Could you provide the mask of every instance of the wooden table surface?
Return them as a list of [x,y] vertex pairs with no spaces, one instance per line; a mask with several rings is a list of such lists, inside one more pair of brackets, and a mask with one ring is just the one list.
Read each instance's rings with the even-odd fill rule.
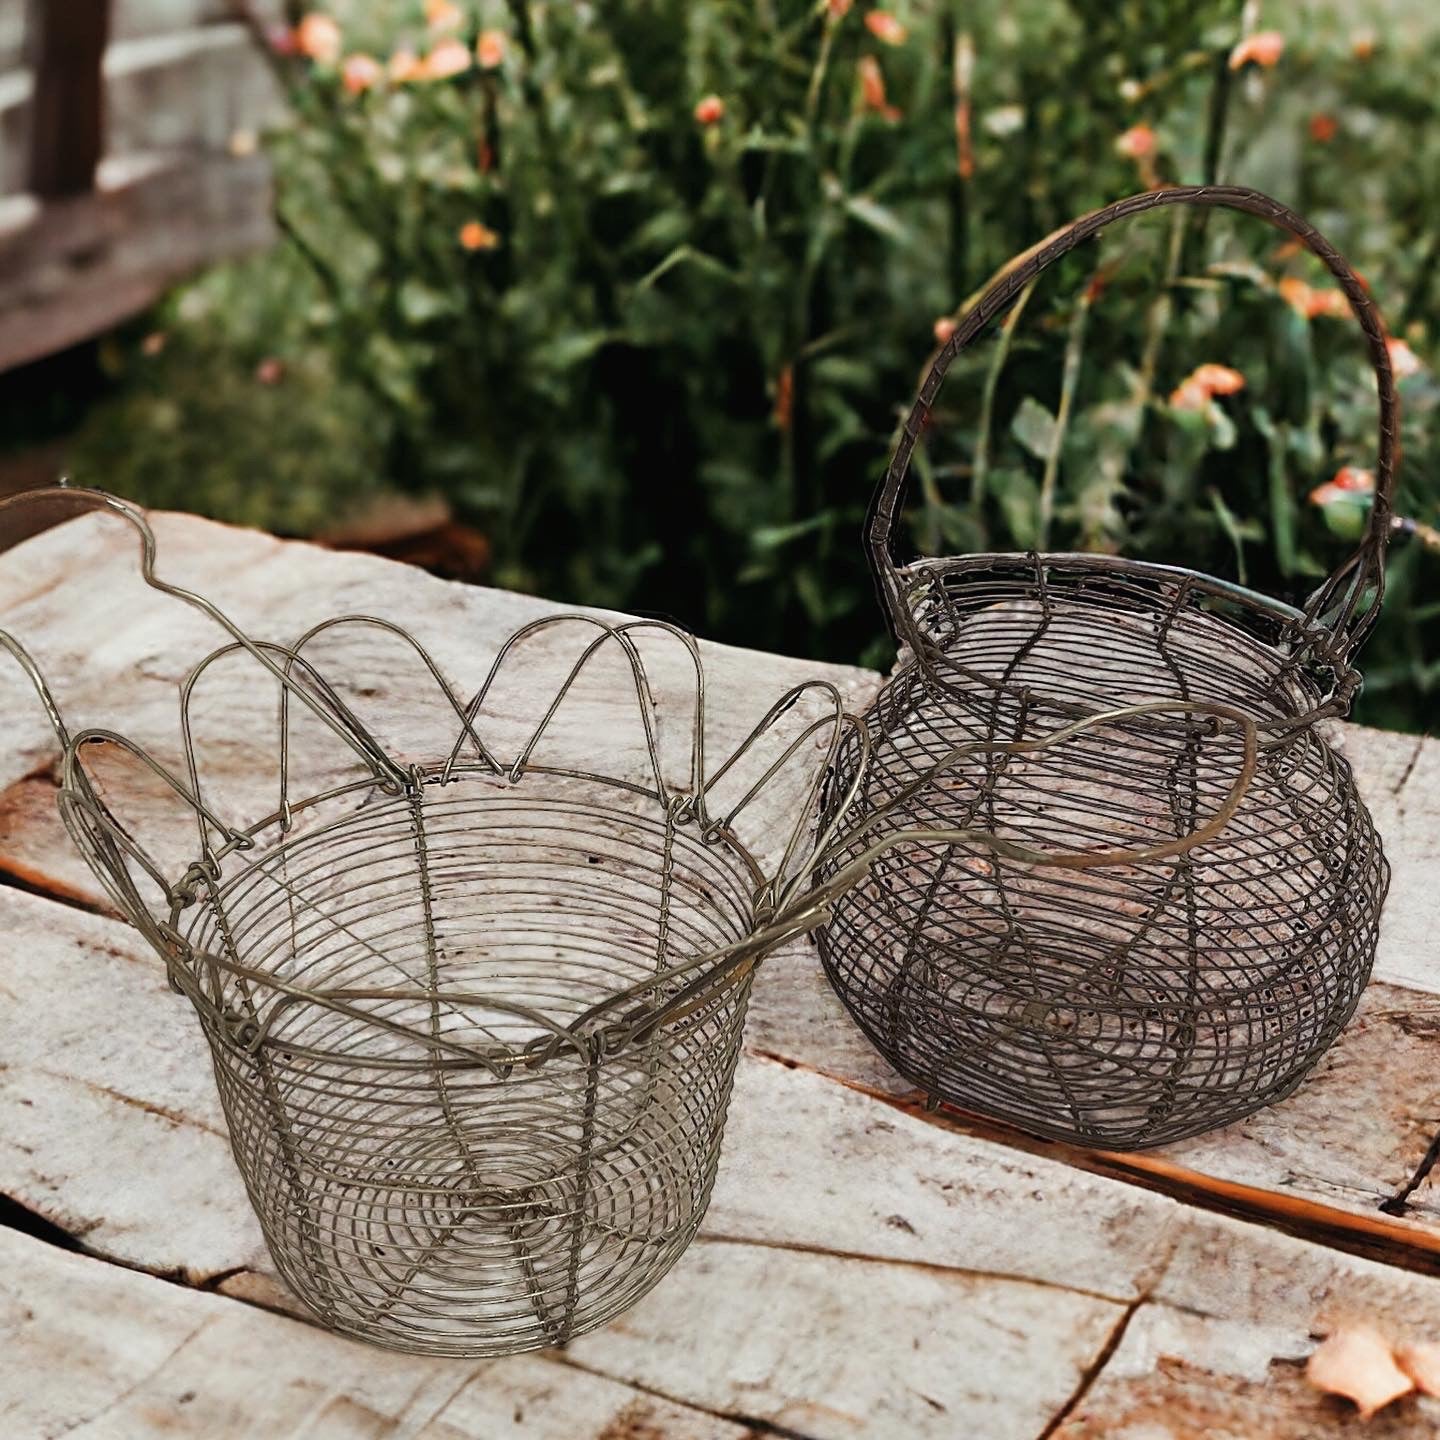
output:
[[[931,1114],[848,1022],[805,941],[768,960],[756,983],[716,1191],[701,1235],[668,1278],[628,1314],[558,1351],[490,1362],[415,1359],[339,1338],[302,1319],[274,1275],[233,1163],[200,1029],[138,936],[119,921],[69,845],[54,811],[56,744],[16,668],[0,669],[0,924],[0,1351],[0,1435],[10,1440],[160,1436],[418,1440],[739,1440],[740,1436],[1118,1440],[1322,1440],[1331,1436],[1423,1436],[1440,1432],[1440,1400],[1406,1398],[1362,1426],[1350,1405],[1309,1387],[1303,1364],[1321,1336],[1349,1320],[1373,1323],[1398,1342],[1440,1341],[1440,1203],[1428,1183],[1394,1216],[1380,1208],[1417,1166],[1440,1125],[1440,743],[1346,727],[1340,735],[1395,866],[1375,977],[1349,1030],[1294,1098],[1226,1130],[1159,1151],[1120,1156],[1037,1142],[952,1111]],[[124,527],[93,516],[42,535],[0,558],[0,623],[31,645],[74,725],[108,723],[177,756],[177,680],[218,641],[208,621],[143,588]],[[360,611],[409,623],[463,692],[473,689],[504,636],[555,605],[510,594],[449,584],[383,560],[327,552],[178,516],[156,516],[163,575],[206,592],[255,634],[286,639],[324,616]],[[821,673],[861,707],[881,681],[874,673],[704,645],[715,742],[735,741],[791,683]],[[212,708],[215,753],[238,794],[260,782],[265,750],[246,730],[244,695]],[[413,694],[388,695],[417,746],[436,722]],[[603,697],[584,718],[584,734],[606,734]]]

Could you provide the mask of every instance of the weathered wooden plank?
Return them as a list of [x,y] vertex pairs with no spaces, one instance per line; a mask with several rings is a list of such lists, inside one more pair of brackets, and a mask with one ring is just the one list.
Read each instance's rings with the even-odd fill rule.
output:
[[957,1272],[869,1263],[857,1259],[701,1241],[692,1248],[669,1281],[621,1321],[573,1342],[568,1352],[578,1362],[661,1393],[686,1395],[702,1406],[817,1437],[977,1435],[990,1440],[1031,1440],[1066,1400],[1122,1313],[1115,1305],[1047,1287]]
[[32,111],[31,102],[34,91],[33,55],[28,40],[28,11],[32,0],[0,0],[0,197],[26,190],[30,179]]
[[207,157],[184,159],[133,158],[102,164],[98,191],[38,206],[23,200],[8,202],[0,219],[0,369],[8,368],[93,336],[153,302],[176,280],[208,261],[262,247],[273,236],[268,207],[269,171],[262,157]]
[[[270,1265],[231,1156],[207,1052],[187,1001],[170,991],[157,964],[130,929],[108,918],[58,910],[51,900],[0,891],[0,908],[12,952],[25,958],[4,975],[0,1029],[0,1191],[80,1239],[94,1253],[200,1284],[241,1267],[266,1272]],[[1164,1199],[1092,1174],[943,1129],[806,1071],[747,1055],[738,1072],[722,1167],[706,1229],[718,1237],[980,1272],[1127,1301],[1140,1294],[1166,1245],[1176,1207]],[[1023,1224],[996,1225],[997,1215],[1018,1204]],[[1084,1214],[1086,1245],[1077,1247],[1073,1215]]]
[[[445,1422],[434,1434],[532,1434],[513,1415],[548,1395],[555,1418],[568,1417],[570,1436],[590,1434],[581,1401],[599,1408],[597,1435],[621,1413],[638,1426],[641,1397],[614,1384],[614,1376],[658,1397],[649,1424],[678,1420],[674,1433],[729,1435],[751,1419],[818,1437],[897,1433],[918,1437],[951,1435],[955,1426],[999,1440],[1031,1436],[1064,1401],[1124,1310],[1111,1302],[997,1278],[871,1264],[848,1257],[766,1251],[723,1242],[697,1245],[663,1285],[620,1321],[569,1346],[564,1364],[521,1358],[488,1365],[392,1356],[226,1298],[204,1295],[0,1230],[0,1330],[8,1359],[0,1377],[0,1415],[37,1440],[100,1417],[118,1435],[171,1425],[183,1436],[312,1434],[304,1425],[365,1419],[382,1436]],[[466,1429],[484,1415],[494,1430]],[[474,1391],[456,1410],[453,1395]]]
[[0,0],[0,75],[24,64],[26,59],[27,11],[30,0]]
[[1311,1347],[1282,1344],[1274,1355],[1255,1350],[1247,1334],[1223,1322],[1159,1304],[1139,1308],[1111,1360],[1051,1435],[1057,1440],[1204,1440],[1347,1440],[1362,1432],[1367,1440],[1417,1440],[1440,1431],[1440,1401],[1408,1396],[1360,1427],[1352,1404],[1316,1391],[1304,1378],[1304,1359]]
[[[1355,1024],[1307,1084],[1289,1102],[1222,1131],[1157,1154],[1113,1161],[1115,1173],[1138,1174],[1165,1185],[1209,1187],[1226,1200],[1305,1223],[1304,1204],[1323,1206],[1323,1223],[1353,1221],[1433,1249],[1440,1224],[1430,1189],[1419,1191],[1409,1219],[1393,1223],[1376,1213],[1422,1155],[1440,1113],[1440,1099],[1430,1084],[1436,1040],[1429,1017],[1436,968],[1427,960],[1436,907],[1424,874],[1434,855],[1433,797],[1440,795],[1440,745],[1349,727],[1341,733],[1387,840],[1395,875],[1373,987]],[[35,635],[40,656],[63,680],[79,719],[93,723],[112,716],[121,696],[129,730],[174,749],[174,683],[215,633],[207,622],[142,591],[133,579],[128,537],[89,526],[33,542],[0,568],[0,610],[22,633]],[[367,557],[335,555],[187,520],[161,521],[163,563],[178,579],[208,586],[236,615],[266,631],[283,615],[288,634],[343,606],[415,621],[449,673],[471,686],[505,633],[550,608],[542,602],[450,585]],[[908,1090],[851,1025],[805,947],[770,961],[756,992],[748,1035],[751,1046],[823,1070],[864,1088],[902,1095]],[[48,760],[54,749],[35,708],[14,679],[0,676],[0,708],[15,746],[0,776],[0,864],[29,883],[99,899],[54,820]],[[706,647],[713,696],[747,695],[737,714],[748,726],[770,694],[812,672],[835,677],[852,704],[863,705],[879,680],[872,675]],[[88,618],[108,595],[121,595],[134,623],[96,648]],[[428,723],[438,746],[450,736],[434,710],[411,705],[399,722],[421,749]],[[716,702],[715,745],[739,738],[734,701]],[[231,560],[216,577],[211,548],[220,543]],[[584,713],[584,726],[607,724],[604,711]],[[66,583],[26,580],[65,571]]]
[[246,24],[232,22],[162,29],[157,25],[110,45],[104,60],[107,153],[116,156],[167,150],[208,150],[219,161],[237,130],[257,131],[279,119],[283,109],[278,85]]
[[[1440,1283],[1182,1206],[1174,1200],[939,1127],[806,1071],[752,1057],[742,1065],[722,1172],[706,1229],[692,1256],[637,1310],[571,1348],[574,1363],[709,1410],[764,1419],[808,1435],[1036,1435],[1061,1410],[1120,1323],[1148,1326],[1162,1337],[1145,1373],[1125,1347],[1111,1411],[1109,1366],[1071,1420],[1182,1402],[1202,1416],[1230,1394],[1239,1414],[1283,1420],[1315,1411],[1308,1393],[1290,1383],[1315,1334],[1356,1314],[1415,1340],[1440,1332]],[[170,1263],[175,1250],[225,1265],[257,1262],[254,1227],[223,1144],[214,1143],[215,1104],[182,1000],[169,994],[117,924],[13,893],[4,898],[7,934],[27,962],[8,978],[10,1027],[0,1038],[13,1083],[0,1092],[0,1134],[12,1135],[22,1108],[36,1117],[15,1146],[69,1208],[48,1206],[42,1186],[28,1190],[12,1152],[0,1150],[0,1189],[35,1204],[99,1252],[205,1279],[207,1265]],[[194,1391],[196,1435],[231,1397],[207,1363],[205,1384],[163,1367],[126,1405]],[[85,1091],[113,1100],[84,1145],[66,1148],[61,1109],[81,1103]],[[89,1310],[106,1330],[132,1328],[159,1303],[146,1297],[143,1312],[110,1308],[90,1297]],[[352,1420],[377,1408],[366,1397],[327,1392],[316,1413]],[[80,1071],[83,1084],[52,1093],[27,1084],[55,1069]],[[68,1333],[38,1373],[72,1378],[54,1356],[95,1351]],[[50,1292],[20,1272],[25,1307],[39,1313]],[[294,1421],[283,1411],[261,1415],[276,1435]],[[226,1289],[267,1298],[264,1288],[231,1278]],[[351,1371],[325,1360],[322,1374],[338,1386]],[[216,1344],[241,1357],[249,1352],[227,1330]],[[128,1350],[113,1363],[130,1381],[137,1361]],[[54,1303],[67,1316],[80,1309],[67,1291]],[[308,1356],[307,1342],[286,1342],[286,1355]],[[53,1011],[69,1012],[59,1029],[41,1023]],[[85,1287],[109,1284],[96,1262]],[[94,992],[74,1009],[52,1001]],[[1174,1396],[1179,1376],[1194,1393]]]
[[264,22],[278,21],[283,13],[283,0],[113,0],[112,35],[119,41],[179,32],[235,19],[243,7]]
[[21,1440],[56,1440],[63,1435],[132,1440],[161,1435],[194,1440],[453,1440],[514,1436],[548,1440],[744,1440],[745,1426],[546,1359],[523,1356],[490,1364],[420,1359],[372,1349],[223,1297],[196,1292],[81,1256],[68,1254],[6,1229],[0,1232],[0,1431]]

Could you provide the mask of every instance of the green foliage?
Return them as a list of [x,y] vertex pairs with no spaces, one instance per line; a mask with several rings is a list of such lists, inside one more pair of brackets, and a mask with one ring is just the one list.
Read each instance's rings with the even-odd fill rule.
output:
[[[170,305],[164,355],[126,362],[144,376],[90,437],[109,479],[150,498],[303,530],[347,487],[386,482],[445,494],[495,541],[495,582],[577,601],[674,613],[712,637],[830,658],[878,660],[886,652],[858,541],[865,509],[940,319],[957,312],[997,266],[1076,214],[1151,183],[1223,180],[1259,185],[1307,212],[1358,264],[1416,353],[1430,354],[1440,240],[1440,51],[1381,38],[1371,55],[1322,12],[1274,6],[1286,43],[1277,64],[1230,62],[1252,19],[1235,0],[1022,0],[1002,6],[893,0],[899,38],[865,5],[819,0],[639,0],[623,4],[461,0],[454,34],[430,33],[419,2],[356,0],[335,7],[347,54],[431,53],[448,38],[468,48],[460,74],[382,79],[353,94],[342,63],[284,60],[293,120],[271,139],[284,244],[265,264],[209,279]],[[1299,600],[1345,555],[1366,509],[1363,493],[1321,506],[1306,498],[1341,467],[1373,465],[1374,395],[1353,323],[1331,313],[1323,271],[1257,222],[1168,211],[1108,235],[1047,274],[1018,318],[954,365],[920,460],[905,546],[1096,548],[1184,561]],[[1440,557],[1415,545],[1394,558],[1388,614],[1369,652],[1365,719],[1423,727],[1440,681],[1440,617],[1432,603]],[[1408,378],[1401,513],[1440,521],[1438,388],[1423,364]],[[1243,385],[1211,396],[1184,384],[1200,364],[1231,366]],[[254,367],[273,355],[286,367],[279,384],[257,384]],[[467,61],[483,31],[489,37],[488,67]]]
[[302,535],[315,531],[379,486],[388,429],[357,386],[339,381],[332,355],[324,345],[282,345],[277,356],[274,337],[295,329],[289,311],[310,289],[307,276],[263,259],[216,271],[167,301],[142,336],[107,343],[103,359],[122,381],[118,394],[92,411],[76,442],[72,460],[75,476],[160,507],[195,510],[228,522]]

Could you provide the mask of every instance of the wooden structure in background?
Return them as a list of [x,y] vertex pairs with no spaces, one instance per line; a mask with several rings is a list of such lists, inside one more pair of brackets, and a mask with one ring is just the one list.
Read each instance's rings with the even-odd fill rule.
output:
[[223,0],[0,0],[0,371],[96,335],[154,301],[175,279],[211,260],[262,246],[271,238],[267,168],[249,138],[277,110],[279,97],[249,32]]

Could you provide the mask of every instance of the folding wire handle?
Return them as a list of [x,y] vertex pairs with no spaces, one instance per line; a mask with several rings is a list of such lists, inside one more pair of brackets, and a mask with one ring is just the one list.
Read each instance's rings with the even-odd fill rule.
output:
[[[1356,550],[1341,564],[1295,618],[1304,622],[1316,656],[1339,670],[1346,669],[1376,620],[1384,585],[1384,558],[1391,527],[1399,424],[1399,406],[1382,318],[1361,280],[1340,253],[1303,216],[1256,190],[1233,186],[1169,187],[1134,195],[1074,220],[1007,264],[971,308],[929,366],[872,506],[866,537],[872,569],[897,640],[913,649],[921,665],[931,672],[930,645],[907,602],[905,578],[894,560],[893,536],[913,451],[929,420],[936,396],[953,361],[1045,269],[1112,222],[1163,207],[1181,204],[1231,209],[1258,216],[1292,235],[1326,265],[1346,297],[1365,336],[1378,384],[1379,420],[1375,494],[1366,531]],[[1049,558],[1119,567],[1135,562],[1083,555],[1056,555]],[[1225,588],[1275,608],[1277,603],[1233,585]],[[1374,599],[1362,612],[1360,606],[1369,591]]]

